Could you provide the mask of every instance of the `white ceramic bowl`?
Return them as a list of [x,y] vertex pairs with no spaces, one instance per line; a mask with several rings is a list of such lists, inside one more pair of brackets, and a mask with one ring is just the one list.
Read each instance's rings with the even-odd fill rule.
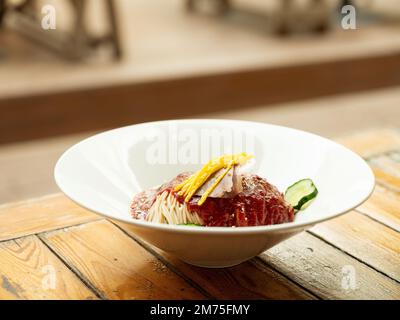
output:
[[[322,221],[336,217],[356,207],[368,198],[374,187],[374,175],[362,158],[346,148],[331,141],[313,134],[289,128],[253,122],[208,119],[204,120],[180,120],[145,123],[121,128],[98,134],[77,144],[64,153],[55,167],[55,180],[63,192],[75,202],[88,209],[109,218],[130,224],[137,236],[149,243],[178,257],[191,264],[207,267],[223,267],[235,265],[253,257],[282,241]],[[158,185],[183,171],[195,170],[212,155],[221,154],[226,151],[246,151],[254,154],[256,160],[255,173],[267,179],[282,191],[292,183],[303,178],[312,178],[319,190],[319,195],[307,209],[297,214],[294,222],[268,226],[231,228],[223,227],[196,227],[156,224],[132,219],[130,215],[131,198],[142,189]]]

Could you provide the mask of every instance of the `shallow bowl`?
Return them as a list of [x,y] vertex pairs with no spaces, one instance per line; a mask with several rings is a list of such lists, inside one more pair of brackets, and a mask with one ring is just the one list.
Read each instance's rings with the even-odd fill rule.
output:
[[[71,199],[80,205],[107,218],[128,224],[137,237],[194,265],[206,267],[225,267],[235,265],[253,257],[292,236],[316,224],[343,214],[356,207],[368,198],[374,188],[374,175],[364,160],[348,149],[332,141],[313,134],[285,127],[254,122],[206,119],[202,120],[176,120],[146,123],[120,128],[95,135],[73,146],[62,155],[55,168],[55,180],[62,191]],[[212,156],[241,151],[252,153],[255,157],[254,173],[263,177],[283,191],[294,182],[304,178],[312,178],[320,193],[307,209],[296,214],[294,222],[275,225],[250,227],[196,227],[158,224],[132,219],[130,213],[130,204],[133,196],[139,191],[162,183],[182,172],[196,170]]]

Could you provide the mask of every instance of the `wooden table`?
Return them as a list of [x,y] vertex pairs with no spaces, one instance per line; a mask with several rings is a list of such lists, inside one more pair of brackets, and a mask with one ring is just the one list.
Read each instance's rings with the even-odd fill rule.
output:
[[364,157],[372,167],[377,179],[377,186],[371,198],[356,210],[333,220],[318,225],[284,242],[255,258],[238,266],[224,269],[205,269],[191,266],[138,240],[128,226],[106,220],[79,207],[60,194],[45,197],[20,203],[0,206],[0,299],[248,299],[400,299],[400,131],[387,129],[361,133],[338,140]]

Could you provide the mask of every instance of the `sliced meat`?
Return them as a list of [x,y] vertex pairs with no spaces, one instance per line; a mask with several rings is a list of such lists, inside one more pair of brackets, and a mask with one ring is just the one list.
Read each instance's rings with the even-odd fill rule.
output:
[[[210,194],[209,197],[212,198],[231,198],[237,194],[242,191],[241,176],[238,176],[237,171],[237,167],[235,166],[229,170],[224,177]],[[195,195],[202,196],[206,191],[208,189],[213,185],[218,177],[225,172],[225,169],[221,169],[211,176],[197,191]]]

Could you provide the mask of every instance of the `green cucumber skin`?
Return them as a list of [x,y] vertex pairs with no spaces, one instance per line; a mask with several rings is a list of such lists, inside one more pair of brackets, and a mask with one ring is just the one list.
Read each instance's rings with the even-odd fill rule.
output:
[[298,205],[294,206],[293,208],[298,211],[302,210],[301,208],[307,203],[312,200],[315,199],[318,194],[318,191],[316,187],[314,191],[314,192],[309,195],[304,197],[299,201]]
[[318,190],[314,183],[312,179],[306,178],[307,179],[302,179],[296,182],[291,185],[286,189],[285,196],[287,195],[288,191],[295,186],[304,181],[310,182],[311,184],[311,188],[313,188],[314,189],[312,193],[309,194],[302,197],[296,205],[292,205],[294,210],[297,212],[298,211],[302,210],[301,208],[307,203],[312,200],[315,199],[318,194]]

